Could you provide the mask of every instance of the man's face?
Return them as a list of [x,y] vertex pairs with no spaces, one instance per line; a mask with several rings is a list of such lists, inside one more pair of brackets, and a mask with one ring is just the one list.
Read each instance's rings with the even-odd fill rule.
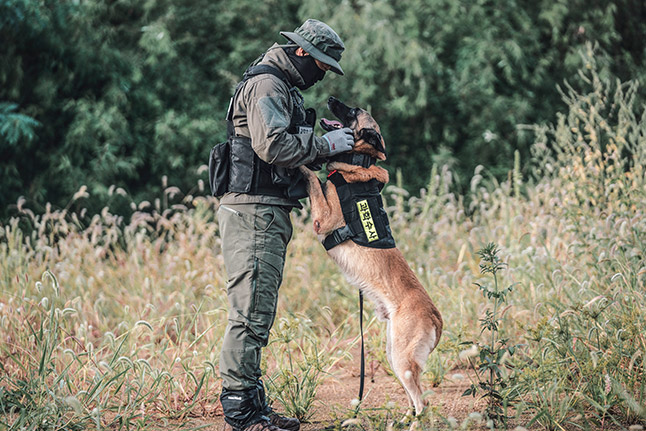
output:
[[302,47],[298,47],[294,52],[295,55],[292,61],[295,65],[303,79],[304,83],[298,87],[299,89],[304,90],[312,86],[325,77],[326,71],[330,69],[330,66],[324,63],[319,61],[305,51]]
[[[314,59],[315,62],[319,69],[323,70],[325,72],[329,71],[331,68],[331,66],[320,61],[316,59]],[[302,47],[298,47],[296,51],[296,55],[301,56],[309,56],[310,54],[305,51]]]

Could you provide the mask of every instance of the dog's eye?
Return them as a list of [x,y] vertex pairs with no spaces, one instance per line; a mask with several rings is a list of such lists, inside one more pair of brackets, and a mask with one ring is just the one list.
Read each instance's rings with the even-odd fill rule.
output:
[[349,113],[349,116],[352,118],[356,117],[357,112],[356,108],[352,108]]

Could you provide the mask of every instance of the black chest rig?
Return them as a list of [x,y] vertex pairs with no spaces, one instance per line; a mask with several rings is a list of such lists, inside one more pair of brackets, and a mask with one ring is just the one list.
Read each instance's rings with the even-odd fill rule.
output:
[[301,205],[296,201],[307,196],[305,181],[299,170],[271,165],[259,158],[253,150],[250,137],[236,135],[232,119],[233,101],[238,95],[244,83],[252,77],[264,74],[270,74],[279,78],[290,88],[289,92],[292,100],[292,113],[290,123],[287,132],[293,134],[309,133],[313,131],[317,113],[312,109],[305,109],[303,96],[296,87],[291,85],[282,71],[267,65],[257,65],[249,68],[236,88],[227,113],[228,140],[230,145],[230,167],[227,191],[232,192],[273,196],[294,200],[297,207]]
[[[387,214],[384,208],[383,201],[380,193],[384,184],[374,179],[364,183],[348,183],[339,172],[334,171],[327,177],[336,187],[346,225],[334,231],[324,239],[323,244],[327,251],[349,239],[361,246],[382,249],[394,248],[396,245],[391,231]],[[368,163],[369,156],[352,153],[342,155],[346,158],[364,159],[363,163]]]

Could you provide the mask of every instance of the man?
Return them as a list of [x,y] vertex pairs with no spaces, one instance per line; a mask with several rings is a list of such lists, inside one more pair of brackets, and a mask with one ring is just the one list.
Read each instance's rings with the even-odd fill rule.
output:
[[260,368],[261,348],[267,345],[270,329],[274,321],[279,287],[281,283],[287,245],[291,238],[292,228],[289,214],[292,208],[300,206],[298,199],[306,195],[301,175],[297,168],[302,165],[312,166],[335,154],[350,150],[354,143],[352,132],[347,128],[336,130],[319,137],[313,134],[313,117],[303,108],[303,99],[298,89],[305,90],[323,78],[328,70],[344,75],[339,63],[344,46],[339,36],[323,22],[310,19],[293,32],[280,32],[289,40],[286,45],[274,44],[245,74],[232,99],[228,115],[230,130],[230,163],[227,193],[221,198],[218,216],[224,261],[228,276],[229,315],[220,358],[220,372],[223,382],[221,401],[228,429],[235,431],[296,431],[301,427],[298,419],[279,416],[266,403]]

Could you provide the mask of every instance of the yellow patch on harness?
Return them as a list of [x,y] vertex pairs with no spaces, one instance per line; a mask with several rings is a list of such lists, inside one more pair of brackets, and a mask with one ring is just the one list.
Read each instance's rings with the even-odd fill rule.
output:
[[359,213],[360,219],[362,224],[369,243],[370,242],[380,239],[379,238],[370,210],[367,200],[362,200],[357,202],[357,206]]

